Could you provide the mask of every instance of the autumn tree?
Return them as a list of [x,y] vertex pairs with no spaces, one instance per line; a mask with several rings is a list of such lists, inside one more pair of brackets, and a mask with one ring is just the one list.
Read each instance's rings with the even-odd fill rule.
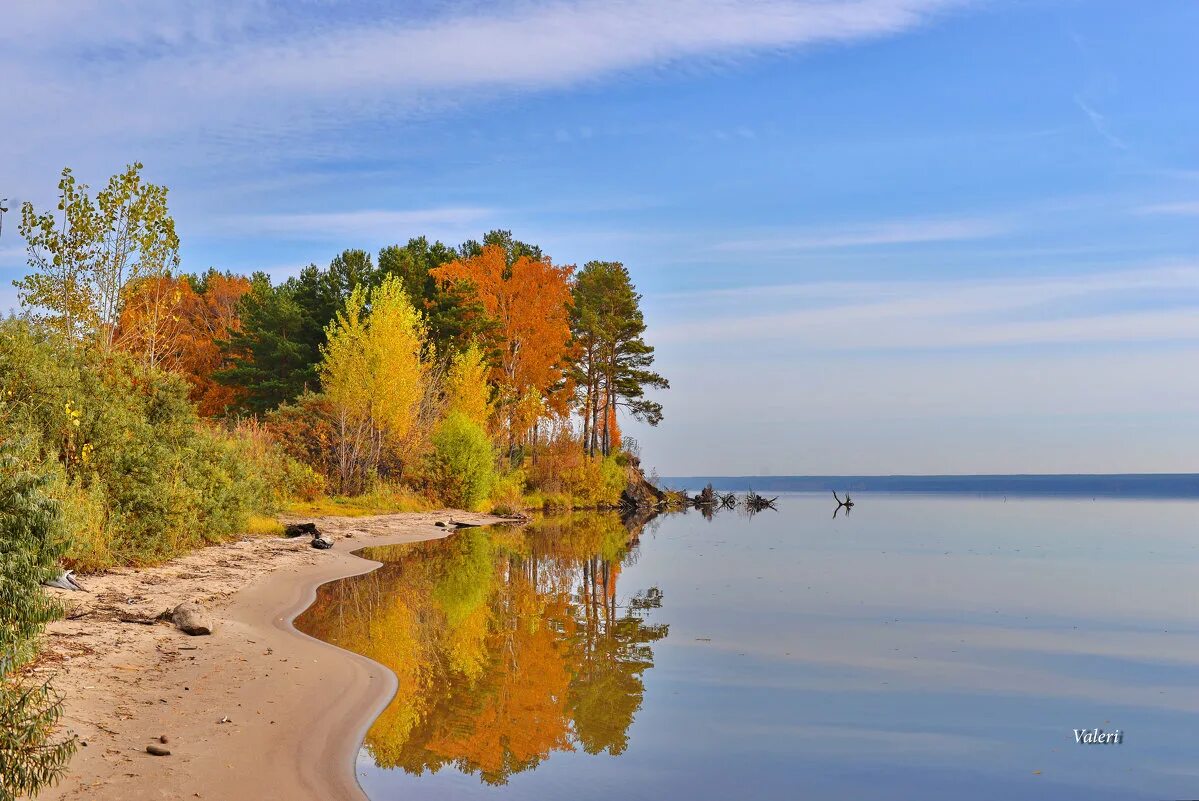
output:
[[201,276],[189,276],[185,280],[191,291],[184,290],[180,316],[185,324],[177,344],[177,356],[172,368],[186,377],[191,387],[191,396],[202,416],[217,416],[226,413],[238,400],[238,390],[215,380],[215,374],[229,365],[220,344],[241,330],[240,301],[251,289],[251,281],[246,277],[210,270]]
[[251,289],[251,281],[244,277],[210,270],[202,276],[156,277],[132,282],[127,290],[118,323],[115,341],[119,348],[137,355],[146,368],[160,367],[184,375],[190,386],[190,396],[203,416],[217,416],[225,413],[237,399],[237,389],[214,380],[214,375],[229,366],[219,344],[240,330],[239,301]]
[[185,302],[185,291],[189,297],[195,294],[186,280],[163,276],[154,276],[132,281],[128,287],[115,330],[114,343],[119,348],[137,355],[146,370],[163,367],[165,362],[174,361],[178,354],[179,341],[183,334],[185,323],[180,313]]
[[438,281],[468,287],[495,324],[495,353],[492,363],[492,380],[498,389],[497,406],[506,430],[510,458],[514,455],[516,443],[528,430],[520,418],[530,393],[543,398],[561,390],[565,378],[564,369],[570,337],[568,310],[571,300],[569,280],[573,268],[553,265],[548,258],[522,255],[510,260],[508,251],[500,244],[485,244],[477,255],[457,260],[431,271]]
[[377,283],[378,275],[367,252],[360,250],[346,250],[334,258],[326,270],[310,263],[299,274],[275,286],[265,274],[256,274],[252,291],[245,295],[238,310],[241,326],[220,346],[229,365],[216,374],[217,380],[234,389],[244,409],[254,412],[264,412],[295,399],[306,390],[319,390],[319,367],[329,325],[356,289],[368,290]]
[[52,210],[39,214],[29,202],[22,204],[21,234],[26,240],[32,274],[16,282],[22,303],[54,328],[73,339],[93,338],[105,351],[112,348],[125,291],[131,281],[168,277],[177,266],[179,241],[167,205],[167,188],[142,180],[142,164],[136,162],[111,178],[93,201],[86,185],[77,183],[70,169],[64,169],[59,183],[61,222]]
[[378,255],[378,276],[392,275],[400,280],[409,296],[426,317],[430,341],[439,355],[444,356],[471,343],[485,342],[494,326],[480,303],[466,282],[446,282],[437,280],[432,271],[461,257],[459,251],[438,241],[431,243],[424,237],[411,238],[404,246],[398,244],[383,248]]
[[484,428],[489,424],[492,414],[491,388],[488,381],[489,368],[481,348],[473,343],[464,350],[457,353],[451,358],[445,379],[446,410],[447,414],[459,413]]
[[662,418],[661,404],[645,397],[646,389],[668,389],[668,381],[652,370],[655,349],[643,340],[646,326],[640,305],[641,295],[637,293],[626,268],[619,262],[591,261],[579,272],[574,283],[570,320],[576,354],[571,373],[579,388],[584,429],[584,446],[589,453],[612,453],[614,442],[613,423],[617,409],[623,408],[635,418],[656,426]]
[[335,417],[338,485],[343,492],[362,491],[376,471],[386,448],[400,448],[412,431],[423,395],[427,365],[424,359],[425,333],[423,321],[396,279],[389,277],[372,290],[357,285],[329,328],[319,371],[324,390],[334,409]]

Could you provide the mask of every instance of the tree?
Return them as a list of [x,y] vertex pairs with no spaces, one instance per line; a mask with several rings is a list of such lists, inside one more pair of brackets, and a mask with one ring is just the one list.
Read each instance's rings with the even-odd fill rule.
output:
[[467,349],[455,354],[450,361],[445,380],[447,416],[457,413],[476,423],[485,430],[491,419],[493,408],[491,397],[491,388],[488,382],[489,369],[482,351],[477,345],[471,344]]
[[318,386],[319,348],[308,330],[310,317],[296,300],[294,284],[273,286],[266,274],[256,273],[251,280],[251,287],[240,300],[237,311],[242,325],[218,345],[229,365],[213,374],[215,380],[235,389],[240,397],[239,404],[252,412],[264,412],[298,397],[306,388]]
[[14,283],[23,306],[34,310],[34,317],[70,339],[81,339],[96,328],[97,320],[95,290],[87,275],[95,250],[95,211],[85,185],[77,184],[70,168],[64,168],[59,184],[59,208],[63,217],[60,225],[52,212],[37,214],[29,201],[22,204],[19,231],[27,244],[28,264],[35,272]]
[[190,396],[203,416],[221,416],[238,398],[238,389],[215,381],[213,375],[230,366],[219,344],[241,329],[237,303],[252,287],[248,278],[210,270],[206,275],[141,279],[129,286],[117,328],[116,344],[120,349],[137,354],[146,370],[159,367],[184,375],[190,386]]
[[426,335],[422,318],[411,303],[397,279],[389,277],[371,291],[359,284],[351,293],[344,308],[329,327],[320,370],[323,388],[335,411],[337,464],[339,489],[351,493],[363,490],[377,469],[385,448],[399,449],[411,433],[424,392],[427,364],[424,358]]
[[391,275],[400,280],[409,296],[426,317],[430,340],[439,355],[445,356],[455,349],[460,349],[472,342],[485,342],[494,326],[467,284],[439,282],[432,274],[432,270],[458,259],[460,254],[452,248],[438,241],[430,244],[424,236],[410,239],[404,246],[394,245],[381,249],[378,258],[378,273],[380,277]]
[[548,258],[534,258],[523,254],[510,261],[509,251],[499,244],[484,244],[477,255],[457,260],[431,271],[437,280],[452,285],[467,286],[495,324],[496,349],[492,364],[492,379],[498,389],[497,402],[507,430],[509,457],[514,456],[516,441],[528,431],[518,425],[522,401],[531,391],[544,397],[561,390],[569,340],[568,310],[571,300],[569,280],[573,267],[553,265]]
[[140,278],[163,278],[178,266],[179,241],[167,205],[167,188],[142,181],[142,163],[134,163],[110,179],[93,201],[87,193],[87,185],[77,184],[69,168],[64,169],[59,183],[61,223],[56,222],[53,212],[37,213],[30,202],[23,203],[20,230],[27,243],[30,265],[36,272],[16,283],[23,305],[41,310],[35,314],[63,333],[75,339],[94,337],[104,351],[111,350],[127,284]]
[[231,365],[215,374],[217,380],[238,390],[243,407],[254,412],[263,412],[295,399],[307,389],[316,390],[319,386],[319,366],[328,328],[355,289],[369,289],[378,278],[369,254],[361,250],[346,250],[332,260],[328,269],[323,270],[314,264],[307,265],[298,275],[275,287],[264,274],[255,274],[253,291],[247,294],[238,310],[242,326],[221,347]]
[[54,733],[62,712],[61,703],[47,684],[20,679],[15,673],[34,656],[36,639],[46,623],[58,616],[60,608],[39,585],[57,575],[57,561],[66,543],[60,534],[60,512],[58,504],[43,492],[47,480],[22,468],[8,442],[0,445],[0,798],[4,801],[33,794],[61,777],[78,742],[73,736],[55,739]]
[[185,300],[183,292],[195,295],[187,281],[164,276],[155,276],[130,282],[115,330],[114,343],[121,349],[138,355],[144,368],[150,370],[160,367],[175,356],[184,327],[180,312]]
[[238,390],[216,381],[213,375],[230,366],[219,344],[241,330],[240,301],[253,287],[250,278],[211,270],[201,276],[190,276],[186,280],[192,291],[183,291],[184,302],[180,311],[184,324],[175,360],[170,367],[186,376],[191,388],[191,398],[196,403],[200,414],[206,416],[223,415],[238,399]]
[[613,449],[613,423],[617,408],[623,408],[638,419],[657,426],[662,417],[661,404],[646,398],[645,389],[667,389],[669,382],[652,370],[654,350],[643,338],[646,327],[640,305],[641,296],[637,293],[626,268],[619,262],[592,261],[586,264],[574,281],[571,326],[577,354],[572,374],[582,393],[582,414],[584,425],[584,447],[592,454],[608,455]]

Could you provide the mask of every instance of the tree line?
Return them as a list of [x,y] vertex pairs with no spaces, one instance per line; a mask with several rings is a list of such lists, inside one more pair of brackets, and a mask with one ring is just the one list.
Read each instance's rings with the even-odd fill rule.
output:
[[167,187],[147,181],[135,162],[94,193],[66,168],[59,181],[57,208],[45,210],[23,203],[19,223],[31,271],[16,284],[23,312],[0,322],[0,666],[0,799],[31,792],[60,774],[74,742],[52,735],[61,709],[49,688],[20,678],[53,606],[13,599],[43,598],[37,585],[63,567],[85,570],[160,561],[200,545],[279,526],[269,515],[282,509],[357,502],[370,509],[429,508],[437,504],[497,510],[614,505],[626,485],[636,448],[622,437],[620,421],[629,417],[657,425],[663,409],[649,394],[669,385],[656,371],[638,293],[628,270],[619,262],[589,261],[580,268],[555,262],[539,247],[499,230],[454,246],[417,236],[374,253],[352,248],[280,282],[263,273],[184,272]]

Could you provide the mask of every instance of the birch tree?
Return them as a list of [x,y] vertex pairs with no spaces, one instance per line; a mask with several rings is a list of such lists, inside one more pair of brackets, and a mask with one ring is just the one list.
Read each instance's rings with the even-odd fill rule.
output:
[[15,282],[22,305],[40,320],[67,337],[78,341],[92,340],[106,352],[112,349],[126,288],[135,280],[165,278],[179,265],[179,242],[167,204],[167,188],[142,180],[142,163],[134,163],[112,178],[93,200],[85,184],[78,183],[69,167],[62,170],[57,211],[37,212],[31,202],[22,203],[20,232],[27,244],[28,262],[35,272]]
[[400,280],[389,277],[371,291],[358,285],[329,327],[320,370],[322,385],[335,413],[337,479],[341,492],[354,493],[365,489],[376,473],[385,448],[399,449],[410,436],[419,413],[428,366],[424,356],[426,337],[424,322],[404,292]]

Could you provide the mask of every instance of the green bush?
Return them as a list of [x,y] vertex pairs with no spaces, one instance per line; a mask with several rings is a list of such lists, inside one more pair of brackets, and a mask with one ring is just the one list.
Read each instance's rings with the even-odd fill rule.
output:
[[449,505],[467,509],[475,507],[487,498],[496,481],[495,454],[490,438],[480,425],[461,413],[453,412],[442,422],[432,436],[433,451],[430,457],[429,476],[431,487],[441,501]]
[[[39,584],[58,575],[57,561],[63,548],[59,505],[45,493],[49,478],[29,472],[19,461],[9,440],[0,442],[0,800],[30,795],[61,777],[77,743],[74,737],[54,737],[62,711],[61,702],[46,683],[36,683],[21,679],[16,672],[36,654],[36,638],[46,623],[60,615],[60,608],[43,590]],[[0,417],[0,426],[8,423]]]
[[21,320],[0,323],[0,388],[8,403],[10,425],[28,444],[29,457],[41,463],[53,479],[52,492],[68,505],[68,562],[79,569],[157,562],[203,544],[220,541],[243,532],[250,514],[277,506],[275,470],[266,468],[248,440],[199,421],[185,381],[176,375],[143,368],[120,354],[103,355],[34,331]]

